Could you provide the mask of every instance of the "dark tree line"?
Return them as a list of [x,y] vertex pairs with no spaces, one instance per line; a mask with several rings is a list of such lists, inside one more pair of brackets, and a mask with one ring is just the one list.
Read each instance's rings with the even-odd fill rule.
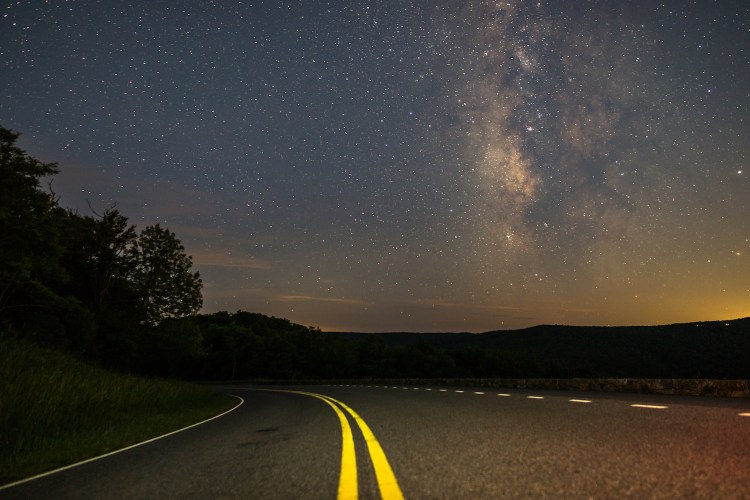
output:
[[750,319],[645,327],[572,327],[548,325],[522,330],[476,334],[442,334],[398,333],[378,334],[322,332],[281,319],[240,311],[233,314],[225,312],[171,320],[160,325],[161,330],[155,333],[155,341],[182,345],[189,331],[191,350],[160,349],[168,357],[157,360],[149,367],[149,373],[207,380],[275,379],[308,380],[320,379],[457,378],[688,378],[747,379],[750,375],[747,359],[750,352]]
[[139,368],[140,372],[152,375],[204,380],[238,380],[249,379],[304,380],[381,378],[454,378],[521,376],[544,376],[544,370],[533,363],[518,361],[503,351],[474,349],[450,350],[430,342],[419,342],[415,344],[388,344],[381,334],[363,334],[351,339],[293,323],[288,320],[242,311],[234,313],[220,312],[164,321],[141,339],[149,346]]
[[37,161],[15,145],[19,135],[0,126],[0,330],[2,334],[58,346],[114,367],[131,369],[144,354],[143,337],[165,320],[195,314],[202,305],[200,274],[191,271],[192,262],[174,233],[157,225],[146,227],[139,233],[116,208],[109,208],[100,214],[82,215],[60,206],[51,188],[43,189],[42,182],[58,172],[57,164]]

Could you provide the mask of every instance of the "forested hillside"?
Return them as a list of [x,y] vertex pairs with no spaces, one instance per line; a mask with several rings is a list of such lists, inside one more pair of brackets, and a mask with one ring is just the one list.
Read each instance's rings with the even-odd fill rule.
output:
[[473,376],[595,377],[684,378],[750,378],[750,318],[736,320],[635,327],[593,327],[544,325],[518,330],[489,332],[481,334],[445,333],[441,334],[399,333],[366,334],[358,333],[335,333],[342,338],[363,340],[370,336],[376,337],[387,346],[408,346],[417,347],[425,342],[432,344],[437,351],[445,353],[453,359],[459,374]]
[[491,332],[482,334],[366,333],[341,333],[325,332],[261,314],[239,311],[233,314],[225,312],[166,321],[143,336],[141,341],[150,355],[142,359],[141,371],[149,374],[215,380],[270,379],[297,380],[391,378],[571,378],[691,378],[750,379],[750,319],[647,327],[593,327],[541,326],[522,330]]

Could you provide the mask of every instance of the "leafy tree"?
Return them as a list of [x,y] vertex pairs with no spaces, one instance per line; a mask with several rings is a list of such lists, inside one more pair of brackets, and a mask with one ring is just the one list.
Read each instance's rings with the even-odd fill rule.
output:
[[14,144],[20,135],[0,126],[0,321],[5,328],[14,326],[29,330],[40,316],[40,310],[48,310],[55,307],[57,296],[50,288],[50,284],[66,281],[66,274],[58,261],[63,250],[59,243],[59,209],[53,193],[43,191],[40,185],[42,178],[57,173],[57,166],[53,163],[43,163],[29,156]]
[[62,243],[65,249],[62,261],[70,279],[58,292],[77,297],[94,318],[96,330],[88,350],[89,354],[105,365],[125,370],[135,369],[138,355],[138,336],[145,318],[138,295],[127,279],[132,269],[132,262],[128,250],[135,243],[137,236],[134,226],[128,224],[127,218],[113,207],[104,211],[101,215],[83,216],[71,211],[64,211],[62,235]]
[[78,296],[94,311],[99,313],[111,304],[122,306],[125,299],[121,295],[125,281],[132,270],[133,263],[127,250],[136,243],[137,235],[134,225],[129,225],[126,217],[113,207],[94,217],[88,216],[83,217],[71,212],[67,213],[66,229],[64,237],[64,244],[66,251],[64,261],[71,278],[69,289]]
[[140,298],[145,316],[145,323],[156,326],[162,319],[188,316],[194,314],[202,307],[201,282],[199,272],[191,272],[192,258],[185,254],[184,248],[173,232],[158,225],[145,227],[137,240],[128,250],[127,254],[131,261],[132,268],[129,279]]
[[112,301],[117,301],[117,297],[113,297],[117,283],[127,277],[133,269],[133,263],[127,257],[127,251],[135,242],[137,236],[134,225],[128,225],[127,218],[114,209],[108,209],[94,222],[90,236],[91,249],[90,253],[92,297],[95,309],[99,310]]
[[[57,164],[37,161],[15,145],[19,135],[0,126],[0,330],[25,336],[71,349],[110,366],[128,370],[146,367],[153,373],[173,374],[195,370],[203,355],[199,328],[189,323],[171,323],[160,325],[164,319],[193,315],[202,306],[201,281],[198,273],[191,272],[192,262],[173,233],[157,225],[145,228],[139,236],[126,217],[113,207],[93,216],[83,216],[60,207],[53,192],[42,188],[42,180],[58,172]],[[166,363],[163,367],[157,366],[160,358]],[[145,355],[150,349],[151,357]]]

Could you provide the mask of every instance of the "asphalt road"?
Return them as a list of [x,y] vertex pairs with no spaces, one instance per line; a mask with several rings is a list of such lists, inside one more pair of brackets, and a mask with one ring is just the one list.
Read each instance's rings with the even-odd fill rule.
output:
[[[343,476],[355,479],[359,498],[380,498],[385,478],[373,468],[388,463],[398,484],[384,487],[387,497],[433,498],[750,498],[750,400],[741,400],[593,393],[412,387],[308,386],[275,388],[300,392],[277,392],[244,387],[222,388],[245,399],[245,403],[229,414],[205,424],[122,453],[0,491],[0,498],[112,499],[125,498],[222,498],[335,499]],[[352,432],[356,466],[347,472],[342,467],[342,418]],[[375,436],[363,439],[362,420]],[[375,442],[382,447],[383,457],[376,456]],[[361,417],[357,421],[340,402]]]

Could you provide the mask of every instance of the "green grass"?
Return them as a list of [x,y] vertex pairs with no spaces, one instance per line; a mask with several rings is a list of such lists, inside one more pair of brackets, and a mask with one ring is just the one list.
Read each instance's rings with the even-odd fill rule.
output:
[[0,338],[0,485],[117,449],[200,421],[225,411],[238,403],[234,398],[216,393],[207,388],[181,382],[142,378],[114,373],[87,364],[65,354],[14,340]]

